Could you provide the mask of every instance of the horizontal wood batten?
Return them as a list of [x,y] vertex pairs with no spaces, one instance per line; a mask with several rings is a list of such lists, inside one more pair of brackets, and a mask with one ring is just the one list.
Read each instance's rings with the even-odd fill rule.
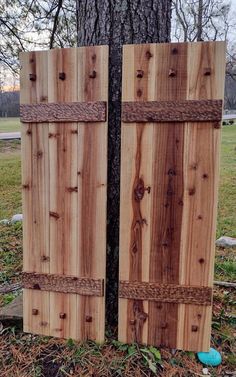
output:
[[23,288],[38,290],[68,293],[73,293],[81,295],[96,296],[104,296],[104,279],[79,278],[74,276],[66,276],[54,274],[33,273],[27,272],[22,272],[22,280]]
[[192,122],[221,121],[222,115],[222,100],[185,100],[181,101],[162,101],[128,102],[122,102],[122,121],[126,123],[141,122],[141,123],[146,122]]
[[20,117],[21,122],[26,123],[38,123],[61,122],[102,122],[106,121],[106,102],[102,101],[96,101],[94,102],[84,102],[50,103],[28,104],[24,104],[20,105]]
[[175,303],[182,304],[180,303],[186,304],[205,305],[207,306],[212,304],[212,287],[206,287],[186,286],[171,284],[164,284],[144,282],[138,282],[120,281],[119,286],[119,297],[122,298],[140,300],[148,300],[160,302]]

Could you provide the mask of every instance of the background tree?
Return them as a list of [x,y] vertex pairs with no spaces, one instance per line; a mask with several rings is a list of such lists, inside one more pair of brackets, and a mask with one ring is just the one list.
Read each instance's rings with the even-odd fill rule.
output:
[[187,41],[218,40],[227,40],[229,30],[231,25],[230,24],[229,16],[230,12],[231,2],[227,0],[172,0],[173,8],[173,16],[172,29],[173,37],[179,41]]
[[49,2],[45,0],[7,0],[0,3],[0,33],[1,37],[0,46],[0,65],[2,70],[9,70],[18,75],[19,64],[18,57],[20,51],[37,49],[41,49],[57,47],[68,47],[76,45],[76,5],[75,1],[65,0],[53,0]]
[[105,44],[110,45],[109,56],[109,85],[108,154],[108,226],[107,230],[108,240],[107,275],[109,284],[107,290],[107,319],[109,324],[114,323],[113,313],[117,305],[118,261],[119,233],[119,188],[120,142],[121,98],[122,45],[134,43],[168,42],[170,40],[171,18],[171,0],[77,0],[77,22],[78,46],[98,45]]

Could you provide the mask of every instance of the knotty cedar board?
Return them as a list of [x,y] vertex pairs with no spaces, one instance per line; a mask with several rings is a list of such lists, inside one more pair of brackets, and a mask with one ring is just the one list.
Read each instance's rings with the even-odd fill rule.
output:
[[[107,122],[95,123],[38,123],[22,124],[22,175],[24,230],[23,229],[24,257],[23,269],[27,272],[46,273],[105,279],[106,227],[107,146]],[[107,101],[108,85],[108,50],[106,46],[81,48],[59,49],[42,52],[22,53],[20,57],[21,63],[21,104],[58,103],[81,101]],[[92,297],[54,292],[43,292],[24,288],[24,331],[29,332],[66,338],[104,340],[105,297]],[[29,81],[29,73],[36,73],[36,81]],[[66,72],[65,80],[58,79],[59,72]],[[38,315],[32,315],[32,309],[38,309]],[[95,69],[96,77],[91,79],[90,75]],[[65,313],[65,319],[59,317],[60,313]]]
[[[120,280],[152,282],[193,286],[213,286],[214,242],[215,238],[219,161],[220,128],[213,122],[194,122],[176,123],[122,123],[121,150],[121,188],[120,221]],[[198,43],[128,45],[123,47],[123,78],[122,101],[165,101],[219,99],[223,98],[225,60],[225,44],[221,42]],[[195,351],[208,351],[210,342],[211,316],[212,307],[188,304],[165,303],[119,298],[119,340],[125,342],[137,342]],[[142,179],[146,190],[141,201],[135,200],[134,190]],[[137,77],[137,70],[143,70],[143,77]],[[211,75],[205,75],[206,69],[211,68]],[[175,76],[169,75],[171,69],[177,72]]]

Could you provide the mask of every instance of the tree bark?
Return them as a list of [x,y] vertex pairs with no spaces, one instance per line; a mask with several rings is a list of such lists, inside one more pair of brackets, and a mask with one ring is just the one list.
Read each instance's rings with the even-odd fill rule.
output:
[[203,18],[203,0],[199,0],[198,7],[197,24],[197,41],[202,41]]
[[171,4],[171,0],[77,0],[77,24],[78,46],[99,45],[110,45],[109,56],[109,93],[108,140],[108,202],[107,217],[108,221],[107,230],[107,271],[106,314],[107,324],[115,329],[117,321],[118,289],[118,262],[119,240],[119,195],[120,173],[120,132],[121,110],[121,99],[122,45],[126,44],[145,43],[168,42],[170,38]]

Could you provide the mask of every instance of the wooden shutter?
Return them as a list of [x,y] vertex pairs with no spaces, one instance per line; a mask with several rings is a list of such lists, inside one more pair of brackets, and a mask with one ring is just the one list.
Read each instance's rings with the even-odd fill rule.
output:
[[212,293],[219,163],[220,126],[225,72],[225,44],[221,42],[129,45],[123,47],[123,64],[121,160],[120,248],[119,319],[119,340],[125,342],[138,342],[196,351],[209,351],[211,329]]
[[107,137],[106,104],[108,92],[108,48],[104,46],[96,47],[59,49],[39,52],[22,53],[20,57],[21,63],[21,111],[22,127],[22,179],[23,183],[24,251],[23,273],[24,293],[24,331],[66,338],[104,340],[105,306],[104,290],[106,243],[106,196],[107,174]]

